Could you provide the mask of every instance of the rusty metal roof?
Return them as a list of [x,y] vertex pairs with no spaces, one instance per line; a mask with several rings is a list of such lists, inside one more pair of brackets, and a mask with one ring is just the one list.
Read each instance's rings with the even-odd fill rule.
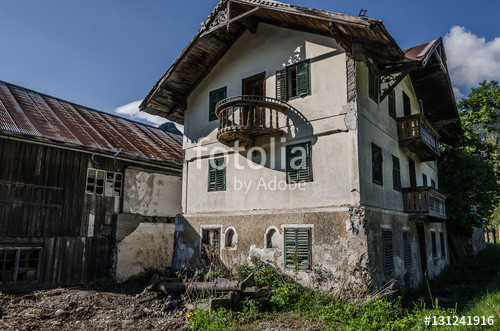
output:
[[29,139],[45,140],[56,144],[73,145],[78,148],[95,151],[117,154],[123,157],[155,162],[167,163],[171,165],[181,166],[183,158],[182,149],[182,137],[157,128],[69,102],[5,82],[0,81],[0,134],[22,136]]

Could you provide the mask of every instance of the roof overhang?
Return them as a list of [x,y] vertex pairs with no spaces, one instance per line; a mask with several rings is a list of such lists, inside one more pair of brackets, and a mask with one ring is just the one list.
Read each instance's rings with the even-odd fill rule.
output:
[[141,110],[154,115],[158,115],[180,124],[184,123],[184,114],[187,104],[187,98],[193,90],[203,79],[234,43],[245,31],[255,32],[257,26],[260,22],[278,26],[322,35],[334,38],[350,56],[354,44],[362,46],[365,52],[379,64],[392,63],[404,60],[404,54],[395,41],[389,34],[380,20],[301,7],[280,3],[275,1],[255,0],[221,0],[209,16],[193,39],[155,85],[141,104]]

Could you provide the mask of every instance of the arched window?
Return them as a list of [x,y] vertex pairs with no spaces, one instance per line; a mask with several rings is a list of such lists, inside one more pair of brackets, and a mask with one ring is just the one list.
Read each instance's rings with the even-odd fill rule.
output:
[[229,229],[226,231],[225,246],[228,247],[235,247],[235,233],[233,229]]
[[277,238],[277,234],[275,229],[270,229],[267,234],[266,237],[266,247],[269,248],[275,248],[274,244],[272,243],[276,242]]

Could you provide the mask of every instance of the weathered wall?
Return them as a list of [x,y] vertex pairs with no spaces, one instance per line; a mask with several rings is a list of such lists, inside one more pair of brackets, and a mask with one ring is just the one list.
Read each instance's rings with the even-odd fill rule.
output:
[[[406,148],[400,148],[396,121],[388,113],[388,97],[378,104],[368,97],[368,68],[363,61],[357,61],[356,65],[357,69],[357,84],[359,124],[359,148],[361,200],[363,204],[398,211],[403,211],[403,201],[401,193],[393,189],[392,164],[392,155],[399,158],[400,162],[401,180],[402,187],[410,187],[409,168],[409,156],[415,161],[417,186],[422,186],[422,173],[427,175],[428,187],[433,179],[439,189],[437,162],[420,162],[420,159]],[[403,117],[404,113],[402,91],[410,97],[412,114],[420,113],[420,106],[408,75],[404,80],[395,87],[397,117]],[[372,142],[380,147],[383,155],[383,185],[379,185],[372,182],[372,161],[371,146]]]
[[[235,212],[244,210],[287,209],[348,205],[355,205],[359,202],[357,167],[357,129],[354,111],[347,103],[346,56],[340,46],[331,38],[276,27],[259,23],[257,34],[246,32],[224,56],[188,98],[188,108],[186,112],[184,147],[186,153],[183,178],[183,212],[189,214],[211,212]],[[285,66],[306,59],[311,59],[311,95],[288,101],[292,109],[287,111],[288,123],[284,127],[287,143],[312,141],[312,164],[314,181],[306,184],[305,191],[286,189],[282,191],[257,189],[261,179],[267,184],[271,181],[286,181],[286,172],[281,167],[280,149],[283,144],[278,144],[274,159],[277,168],[271,169],[269,154],[263,169],[250,169],[246,161],[255,165],[262,160],[258,157],[248,160],[246,154],[229,154],[225,192],[207,192],[208,160],[211,148],[226,148],[216,140],[217,121],[208,122],[209,91],[225,86],[228,90],[227,97],[242,94],[242,79],[262,72],[266,72],[266,96],[275,97],[275,72]],[[208,149],[202,153],[201,163],[196,160],[197,154],[193,147],[199,142]],[[238,180],[251,185],[248,191],[234,188]],[[269,152],[269,145],[259,140],[257,145]],[[244,170],[237,170],[236,163],[246,166]]]
[[129,167],[125,170],[124,183],[123,206],[123,213],[137,214],[145,216],[172,217],[181,212],[181,195],[182,185],[181,177],[164,174],[159,172],[147,171],[141,168]]
[[172,265],[172,261],[174,245],[175,224],[171,223],[159,222],[157,223],[139,223],[133,231],[118,242],[117,247],[116,277],[121,280],[125,279],[142,271],[146,268],[155,268],[161,270]]
[[[337,290],[341,288],[363,287],[368,275],[367,270],[368,258],[362,210],[350,210],[346,208],[303,211],[249,212],[233,214],[202,215],[186,215],[178,220],[175,265],[180,266],[193,267],[198,265],[199,261],[201,234],[203,228],[219,228],[222,234],[226,232],[229,227],[235,231],[237,235],[235,247],[225,247],[226,237],[222,235],[221,240],[220,256],[225,265],[231,268],[243,264],[248,264],[252,256],[256,256],[279,267],[284,269],[283,242],[283,229],[287,227],[308,227],[312,229],[312,271],[299,271],[299,279],[312,286],[318,286],[326,290]],[[265,236],[270,229],[277,231],[273,241],[278,247],[267,248],[265,244]]]
[[[449,263],[449,251],[447,245],[447,237],[446,228],[443,223],[430,223],[426,221],[420,221],[410,220],[405,213],[371,208],[367,208],[366,215],[368,246],[370,266],[372,273],[372,277],[374,284],[379,285],[383,284],[393,279],[397,280],[399,286],[403,286],[413,288],[421,284],[423,280],[419,246],[417,234],[417,224],[423,225],[425,236],[425,244],[427,267],[427,278],[432,278],[439,274]],[[394,264],[394,270],[391,274],[384,273],[384,261],[382,231],[384,227],[392,229]],[[410,269],[405,269],[404,260],[403,230],[410,230],[412,262]],[[436,257],[432,257],[432,249],[431,230],[436,231],[436,237],[437,253]],[[440,240],[439,232],[443,232],[445,240],[443,244]],[[445,257],[441,253],[441,245],[445,244]]]

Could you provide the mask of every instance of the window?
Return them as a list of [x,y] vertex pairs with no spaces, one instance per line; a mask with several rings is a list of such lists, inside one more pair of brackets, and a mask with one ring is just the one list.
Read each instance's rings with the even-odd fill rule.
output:
[[9,248],[3,249],[0,249],[0,284],[14,283],[24,281],[34,281],[39,279],[39,269],[41,257],[41,248]]
[[213,121],[217,119],[216,113],[215,112],[217,103],[227,97],[227,87],[223,87],[216,90],[211,91],[209,94],[209,121]]
[[275,229],[270,229],[266,235],[266,248],[275,248],[276,245],[273,243],[275,242],[277,237],[277,233]]
[[422,180],[423,186],[427,186],[428,185],[427,176],[428,175],[422,174]]
[[306,228],[294,229],[288,228],[284,230],[285,250],[285,267],[289,269],[306,270],[310,270],[312,265],[311,260],[311,228]]
[[220,238],[220,228],[208,228],[202,230],[202,236],[201,240],[202,246],[201,245],[202,252],[201,250],[202,259],[206,262],[215,262],[219,258]]
[[289,100],[294,98],[306,96],[311,94],[310,81],[310,61],[307,60],[287,67],[276,72],[276,89],[277,99],[285,100]]
[[209,162],[209,171],[208,178],[209,176],[208,187],[208,191],[226,191],[226,166],[225,157],[220,157],[222,158],[217,158],[208,160]]
[[401,190],[401,180],[400,165],[400,161],[398,157],[392,156],[393,166],[393,189],[399,191]]
[[379,100],[380,85],[380,81],[378,73],[376,68],[374,64],[370,62],[368,63],[369,79],[369,97],[378,104]]
[[437,257],[437,248],[436,235],[435,231],[431,231],[432,250],[432,255],[433,257]]
[[382,151],[381,148],[376,145],[372,143],[372,182],[381,185],[383,185],[383,171],[382,167],[383,163]]
[[229,248],[231,248],[235,247],[235,233],[233,229],[228,229],[226,233],[225,246]]
[[396,109],[396,104],[395,93],[394,89],[389,93],[388,98],[388,111],[391,118],[395,119],[397,118]]
[[311,156],[311,146],[310,142],[306,142],[287,146],[286,148],[287,166],[287,179],[288,183],[297,182],[311,182],[313,179],[312,175]]
[[442,258],[446,258],[446,250],[444,237],[444,233],[442,232],[440,232],[440,236],[441,250],[441,254]]
[[434,180],[432,178],[431,181],[431,187],[435,189],[436,189],[436,184]]
[[390,274],[393,272],[394,268],[393,244],[392,237],[392,230],[389,228],[382,228],[383,253],[384,263],[384,271],[386,274]]
[[412,266],[412,257],[411,238],[410,231],[409,229],[405,229],[404,231],[403,229],[403,240],[404,260],[404,265],[406,270],[409,270]]
[[121,196],[121,192],[123,179],[123,175],[121,173],[109,172],[89,168],[87,174],[87,181],[86,192],[89,194],[104,195],[110,197],[117,197]]
[[405,116],[410,116],[411,114],[411,103],[410,99],[406,93],[404,92],[402,92],[403,97],[404,115]]

